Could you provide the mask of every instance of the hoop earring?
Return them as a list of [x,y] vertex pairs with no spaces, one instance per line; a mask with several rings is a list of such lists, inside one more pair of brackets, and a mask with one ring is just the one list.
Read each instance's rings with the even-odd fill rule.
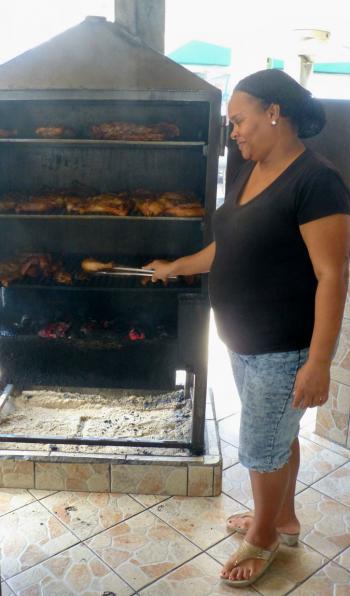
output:
[[276,120],[272,120],[271,122],[271,126],[276,126],[277,122]]

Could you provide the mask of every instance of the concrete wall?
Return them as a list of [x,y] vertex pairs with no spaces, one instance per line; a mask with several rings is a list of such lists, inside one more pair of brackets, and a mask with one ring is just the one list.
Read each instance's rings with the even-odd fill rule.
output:
[[339,345],[332,364],[330,395],[328,402],[320,408],[318,408],[315,432],[320,435],[343,446],[350,448],[350,291],[349,289],[344,315]]

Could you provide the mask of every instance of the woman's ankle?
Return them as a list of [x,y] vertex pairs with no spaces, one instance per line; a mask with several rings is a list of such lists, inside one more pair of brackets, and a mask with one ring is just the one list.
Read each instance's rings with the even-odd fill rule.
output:
[[296,533],[300,531],[300,523],[296,516],[293,516],[288,518],[279,518],[276,522],[276,527],[278,531],[288,533]]
[[275,543],[278,538],[278,534],[276,530],[272,528],[265,528],[263,529],[251,527],[248,531],[246,535],[246,540],[250,543],[257,546],[264,548],[268,548]]

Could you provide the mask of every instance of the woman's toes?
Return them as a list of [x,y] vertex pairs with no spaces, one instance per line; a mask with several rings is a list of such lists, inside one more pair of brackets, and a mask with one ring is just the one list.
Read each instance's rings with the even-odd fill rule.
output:
[[230,575],[234,570],[235,572],[234,561],[235,561],[234,557],[230,557],[225,563],[222,568],[221,572],[221,576],[225,579],[229,579]]
[[231,581],[235,581],[239,578],[237,576],[238,574],[238,569],[236,568],[234,569],[230,572],[229,578]]
[[241,567],[238,567],[236,577],[236,581],[240,581],[245,579],[244,576],[245,570],[243,566],[239,566]]
[[232,569],[232,565],[228,561],[223,567],[221,571],[221,577],[228,579],[231,571]]
[[244,567],[239,569],[239,573],[237,575],[237,579],[240,580],[244,580],[245,578],[245,571]]
[[248,567],[244,567],[242,571],[242,575],[241,579],[244,580],[249,580],[251,575],[251,569]]

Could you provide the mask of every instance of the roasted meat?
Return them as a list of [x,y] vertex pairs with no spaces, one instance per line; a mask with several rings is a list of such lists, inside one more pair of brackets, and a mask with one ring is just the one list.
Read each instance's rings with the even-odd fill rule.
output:
[[33,278],[50,278],[61,284],[68,285],[72,284],[72,277],[70,273],[65,271],[61,262],[52,258],[51,255],[43,253],[32,253],[28,254],[22,254],[10,260],[0,262],[0,284],[6,287],[12,282],[28,277]]
[[22,194],[13,192],[14,193],[8,193],[4,195],[1,196],[0,201],[0,213],[14,212],[17,204],[23,200],[24,200],[24,196]]
[[12,138],[17,136],[18,134],[18,133],[17,129],[6,129],[0,128],[0,138]]
[[16,204],[15,211],[18,213],[48,213],[59,210],[59,211],[63,209],[65,205],[64,197],[58,195],[50,194],[45,194],[43,195],[31,196],[27,199],[20,201]]
[[107,270],[112,269],[117,266],[118,266],[116,262],[112,261],[105,262],[99,261],[93,258],[85,258],[81,263],[81,267],[83,271],[91,273],[93,272],[97,272],[103,270]]
[[161,123],[147,126],[126,122],[109,122],[96,125],[92,125],[90,129],[90,134],[92,138],[109,140],[144,141],[162,141],[177,138],[180,134],[180,130],[176,125],[169,123]]
[[126,193],[121,193],[117,194],[111,193],[106,193],[89,198],[83,213],[92,214],[104,214],[118,216],[127,216],[133,207],[133,202],[129,199],[127,197]]
[[165,206],[163,202],[155,196],[151,198],[140,199],[136,199],[135,204],[136,210],[144,216],[147,217],[154,217],[161,216],[163,212]]
[[7,199],[3,198],[0,201],[0,213],[5,213],[14,211],[16,206],[16,202],[14,199],[8,198]]
[[174,139],[180,136],[180,130],[175,124],[171,123],[162,122],[160,123],[159,123],[154,127],[159,133],[163,135],[165,141],[166,140]]
[[20,257],[22,262],[21,271],[23,277],[27,276],[30,277],[36,277],[39,275],[46,278],[50,275],[52,268],[52,259],[49,254],[41,253],[35,253],[31,254],[25,254]]
[[139,189],[130,193],[124,192],[110,192],[85,196],[86,188],[79,196],[73,191],[65,190],[50,190],[27,197],[20,193],[9,193],[0,197],[0,214],[9,212],[35,214],[49,214],[55,212],[65,212],[69,214],[88,215],[106,215],[119,217],[140,214],[147,217],[167,216],[182,217],[202,217],[205,212],[201,204],[192,193],[184,192],[170,192],[158,193],[143,189]]
[[133,201],[127,198],[127,193],[105,193],[84,199],[80,199],[76,197],[70,197],[65,200],[67,213],[106,215],[125,216],[129,214],[134,205]]
[[196,198],[194,194],[189,192],[178,192],[168,191],[160,194],[159,196],[163,201],[167,201],[169,205],[171,203],[169,202],[178,204],[182,203],[186,203],[191,202],[196,200]]
[[145,216],[164,216],[187,217],[201,217],[204,215],[205,211],[201,204],[193,198],[193,195],[188,193],[170,192],[166,192],[161,194],[155,194],[153,197],[141,199],[136,198],[135,202],[136,210]]
[[61,264],[57,263],[55,267],[56,268],[52,270],[52,279],[56,282],[63,285],[72,285],[73,281],[71,273],[68,272],[63,269]]
[[197,202],[191,202],[193,203],[168,204],[164,209],[162,213],[163,217],[164,216],[168,215],[178,217],[202,217],[205,212],[204,208]]
[[62,138],[71,138],[75,137],[75,132],[72,128],[68,127],[60,126],[44,126],[36,128],[35,133],[37,137],[49,139]]
[[12,260],[14,261],[4,261],[0,262],[0,282],[2,286],[7,287],[11,282],[16,280],[22,277],[21,267],[21,263],[18,261]]
[[65,207],[67,212],[72,214],[84,212],[84,207],[86,203],[87,199],[75,196],[66,196],[65,199]]

